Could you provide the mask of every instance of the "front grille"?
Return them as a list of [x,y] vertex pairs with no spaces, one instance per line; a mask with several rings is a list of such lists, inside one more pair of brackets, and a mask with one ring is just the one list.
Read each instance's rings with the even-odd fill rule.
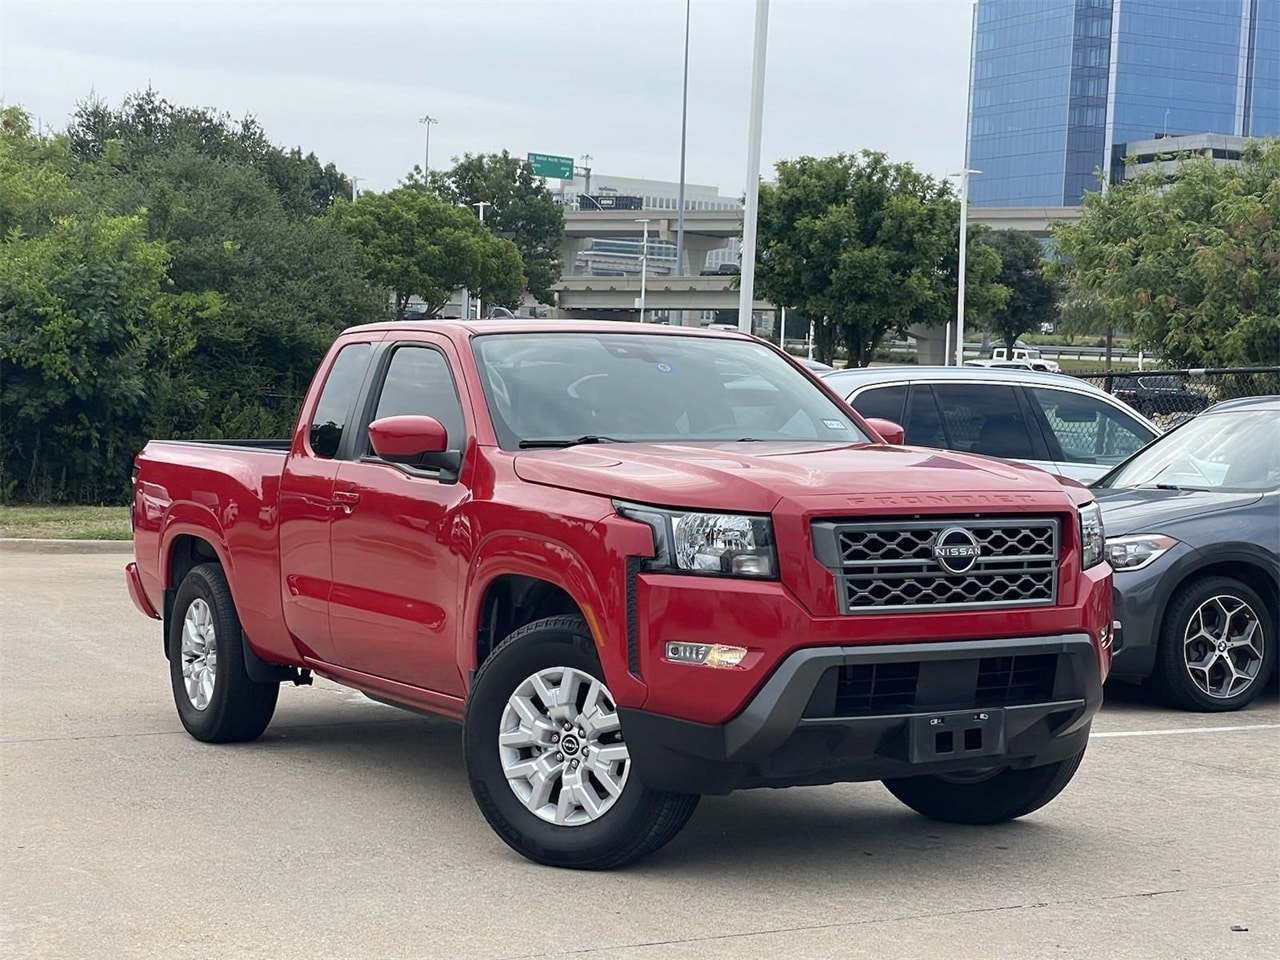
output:
[[884,520],[845,522],[820,521],[813,524],[815,553],[837,578],[841,613],[860,614],[887,607],[903,610],[937,607],[1015,607],[1056,603],[1059,548],[1059,524],[1057,518],[1011,518],[987,519]]
[[1060,655],[1051,653],[948,660],[898,661],[830,667],[816,688],[803,716],[816,719],[909,713],[937,709],[995,708],[1053,701]]

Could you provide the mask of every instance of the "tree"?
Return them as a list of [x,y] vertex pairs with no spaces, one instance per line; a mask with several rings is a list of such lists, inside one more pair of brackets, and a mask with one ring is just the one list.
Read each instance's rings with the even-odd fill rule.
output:
[[273,147],[250,120],[238,126],[212,114],[166,105],[148,92],[117,113],[95,103],[83,105],[67,136],[36,137],[20,109],[0,112],[0,496],[78,500],[117,499],[128,494],[128,461],[147,438],[286,436],[314,368],[339,329],[386,315],[386,296],[366,282],[360,249],[332,221],[314,214],[341,185],[330,165]]
[[292,217],[316,216],[329,208],[337,198],[351,196],[351,181],[331,163],[323,166],[313,153],[304,156],[299,148],[286,151],[270,142],[256,119],[250,116],[235,122],[229,114],[171,104],[151,88],[127,96],[116,110],[95,96],[78,104],[68,131],[73,156],[88,162],[107,161],[123,172],[139,171],[149,160],[186,149],[211,159],[254,168],[277,194],[285,211]]
[[117,499],[128,491],[127,461],[144,443],[157,394],[173,400],[192,396],[189,389],[179,389],[177,368],[196,343],[191,326],[198,315],[218,311],[218,299],[167,294],[163,291],[168,255],[163,244],[146,240],[141,218],[99,216],[90,220],[60,219],[40,238],[11,237],[0,246],[0,366],[4,367],[0,396],[0,491],[34,499]]
[[555,303],[551,288],[560,278],[561,263],[560,258],[564,235],[563,210],[527,161],[512,156],[505,150],[499,154],[465,155],[448,171],[431,173],[429,180],[432,189],[448,201],[473,207],[479,202],[486,202],[484,224],[499,236],[509,239],[519,248],[528,290],[540,303]]
[[474,214],[424,190],[402,187],[384,194],[364,193],[353,203],[338,203],[331,212],[335,222],[363,251],[366,275],[371,283],[391,292],[396,319],[402,320],[411,296],[422,298],[429,316],[437,313],[459,289],[466,288],[487,302],[514,308],[525,283],[519,251],[511,241],[492,235]]
[[1052,234],[1059,257],[1053,272],[1069,285],[1072,302],[1089,304],[1091,315],[1123,320],[1136,345],[1176,367],[1274,364],[1280,355],[1280,141],[1249,143],[1238,167],[1219,165],[1200,157],[1180,161],[1173,174],[1151,173],[1086,197],[1079,222],[1059,225]]
[[[890,164],[884,154],[864,151],[860,154],[784,161],[777,164],[777,184],[761,184],[757,286],[764,298],[815,320],[815,354],[829,363],[839,342],[847,349],[850,365],[865,365],[885,333],[917,323],[939,324],[947,321],[955,302],[959,212],[950,185],[917,172],[910,164]],[[966,288],[967,314],[986,308],[999,291],[991,289],[999,258],[971,240]]]
[[1000,258],[1000,268],[995,281],[1007,290],[1006,301],[988,314],[987,329],[1002,338],[1011,355],[1016,341],[1021,334],[1038,328],[1040,324],[1054,321],[1057,310],[1057,290],[1045,272],[1040,243],[1028,233],[1010,230],[988,233],[982,241],[994,250]]

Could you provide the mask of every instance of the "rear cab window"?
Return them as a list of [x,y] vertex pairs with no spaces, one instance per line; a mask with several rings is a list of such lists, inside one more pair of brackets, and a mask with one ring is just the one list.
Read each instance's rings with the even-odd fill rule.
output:
[[324,459],[331,459],[337,456],[353,414],[356,402],[368,368],[373,344],[359,341],[341,347],[327,375],[312,416],[307,436],[308,447],[315,456]]

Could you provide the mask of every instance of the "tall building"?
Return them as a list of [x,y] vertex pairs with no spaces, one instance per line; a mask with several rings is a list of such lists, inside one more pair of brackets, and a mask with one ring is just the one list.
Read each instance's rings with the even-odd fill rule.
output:
[[1280,135],[1280,0],[978,0],[973,40],[968,156],[969,166],[982,172],[970,182],[970,199],[975,206],[1078,206],[1086,192],[1099,189],[1098,170],[1122,174],[1127,143],[1167,137],[1215,134],[1240,138]]

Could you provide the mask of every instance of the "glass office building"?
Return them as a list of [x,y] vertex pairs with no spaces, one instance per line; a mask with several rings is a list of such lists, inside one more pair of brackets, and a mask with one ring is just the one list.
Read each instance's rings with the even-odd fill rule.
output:
[[978,0],[974,27],[968,154],[969,166],[982,172],[971,180],[970,197],[974,206],[1058,206],[1079,204],[1085,192],[1099,189],[1098,170],[1111,169],[1127,142],[1179,135],[1214,134],[1245,136],[1280,136],[1280,0]]

